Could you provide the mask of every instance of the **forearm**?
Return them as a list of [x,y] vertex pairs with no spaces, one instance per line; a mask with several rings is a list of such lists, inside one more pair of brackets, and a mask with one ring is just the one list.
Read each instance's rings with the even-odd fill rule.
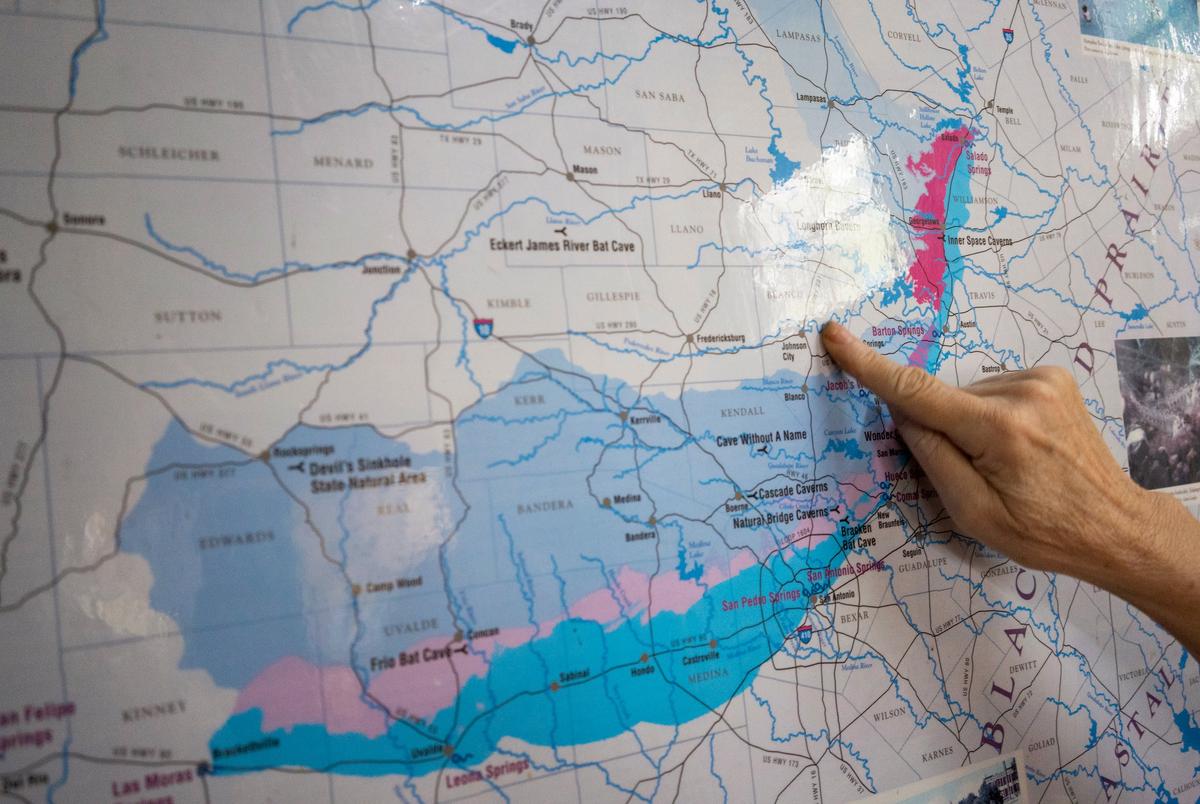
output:
[[1104,565],[1093,567],[1088,580],[1120,596],[1153,618],[1194,656],[1200,656],[1200,522],[1172,495],[1139,490],[1124,499],[1131,501],[1119,515],[1123,525],[1116,530],[1121,543],[1111,554]]

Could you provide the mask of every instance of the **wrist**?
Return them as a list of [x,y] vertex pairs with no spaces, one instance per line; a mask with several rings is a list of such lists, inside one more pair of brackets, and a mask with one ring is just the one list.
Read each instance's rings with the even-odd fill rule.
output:
[[1103,547],[1080,557],[1088,571],[1080,574],[1082,578],[1142,607],[1149,602],[1147,598],[1157,589],[1161,589],[1175,560],[1172,556],[1173,531],[1178,530],[1174,508],[1180,504],[1171,496],[1144,490],[1130,480],[1127,487],[1114,492],[1109,498],[1109,509],[1106,516],[1100,516],[1094,524],[1101,532],[1085,543]]
[[1200,559],[1200,524],[1177,499],[1168,494],[1143,490],[1139,487],[1132,509],[1134,517],[1121,539],[1125,549],[1120,554],[1126,566],[1115,583],[1102,585],[1156,619],[1160,624],[1177,633],[1178,619],[1189,620],[1200,598],[1200,585],[1197,581],[1194,569]]

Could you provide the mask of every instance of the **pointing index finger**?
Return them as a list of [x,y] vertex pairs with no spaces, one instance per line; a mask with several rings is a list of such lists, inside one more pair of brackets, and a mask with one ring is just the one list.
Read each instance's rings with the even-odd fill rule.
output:
[[844,327],[830,321],[821,331],[822,341],[829,354],[841,368],[882,399],[893,413],[909,419],[926,428],[944,433],[970,455],[978,455],[982,450],[982,435],[980,422],[984,415],[982,400],[957,388],[947,385],[917,366],[904,366],[887,359],[869,347]]

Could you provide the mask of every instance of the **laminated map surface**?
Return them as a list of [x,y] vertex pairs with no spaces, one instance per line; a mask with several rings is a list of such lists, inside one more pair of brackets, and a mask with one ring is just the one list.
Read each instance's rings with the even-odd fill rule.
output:
[[162,3],[0,0],[0,800],[23,801],[853,801],[905,787],[1051,801],[1193,801],[1200,793],[1200,666],[1146,615],[1089,583],[1028,569],[957,533],[878,400],[831,364],[816,332],[836,319],[891,358],[960,385],[1044,364],[1069,369],[1105,442],[1137,481],[1184,495],[1199,478],[1197,398],[1200,24],[1195,3],[1039,0],[528,2],[305,1]]

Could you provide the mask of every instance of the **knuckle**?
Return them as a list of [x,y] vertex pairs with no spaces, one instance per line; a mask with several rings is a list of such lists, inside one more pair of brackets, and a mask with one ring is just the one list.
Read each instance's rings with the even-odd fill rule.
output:
[[1036,383],[1057,393],[1061,393],[1068,389],[1075,387],[1074,378],[1068,370],[1059,366],[1041,366],[1030,370],[1029,375]]
[[981,417],[983,425],[993,432],[997,433],[1002,437],[1014,427],[1015,410],[1013,406],[1002,401],[987,400],[988,404],[983,405],[981,409]]
[[1036,427],[1035,416],[1034,412],[1024,405],[1016,404],[1010,404],[993,407],[990,415],[995,431],[1000,435],[995,446],[1001,448],[1012,447],[1014,443],[1023,439]]
[[1010,431],[1013,436],[1019,439],[1027,437],[1038,428],[1038,418],[1035,410],[1025,407],[1017,407],[1012,410],[1010,422]]
[[1038,379],[1028,384],[1028,388],[1026,390],[1028,398],[1037,403],[1047,403],[1058,399],[1062,393],[1061,389],[1052,381],[1048,379]]
[[1060,387],[1075,387],[1075,382],[1073,376],[1070,371],[1060,366],[1049,367],[1049,371],[1048,375],[1051,382]]
[[1027,372],[1015,389],[1016,400],[1020,403],[1033,403],[1042,405],[1062,399],[1074,384],[1069,374],[1065,370],[1055,367],[1038,367]]
[[1014,408],[1009,433],[1009,447],[1015,449],[1027,449],[1040,441],[1045,430],[1045,425],[1036,408],[1026,407]]
[[932,432],[923,428],[916,431],[905,434],[904,439],[911,452],[927,459],[935,455],[941,443],[940,439]]
[[894,378],[894,389],[899,397],[912,397],[921,395],[927,392],[932,381],[932,376],[917,366],[904,366],[897,371]]

